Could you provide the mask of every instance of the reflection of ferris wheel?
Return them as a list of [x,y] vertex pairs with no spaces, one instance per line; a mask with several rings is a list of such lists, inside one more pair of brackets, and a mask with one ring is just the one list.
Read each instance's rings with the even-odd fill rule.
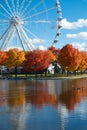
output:
[[[61,27],[62,15],[60,4],[58,0],[54,0],[50,2],[47,1],[49,0],[36,0],[38,1],[30,0],[2,0],[0,3],[0,48],[1,50],[5,50],[11,46],[23,48],[21,49],[26,50],[32,50],[34,49],[34,45],[32,45],[36,43],[40,43],[44,42],[45,37],[49,34],[47,38],[52,39],[52,36],[55,36],[54,41],[50,41],[51,44],[54,45],[58,42],[58,38],[60,34]],[[57,32],[55,35],[54,30],[54,25],[56,25],[57,23]]]

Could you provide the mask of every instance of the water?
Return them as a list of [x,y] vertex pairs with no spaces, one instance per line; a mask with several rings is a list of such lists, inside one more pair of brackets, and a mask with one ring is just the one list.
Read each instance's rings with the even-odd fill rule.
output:
[[61,80],[42,80],[34,81],[36,80],[31,81],[27,81],[21,80],[17,81],[13,80],[0,80],[0,130],[87,130],[87,79],[83,78],[85,79]]

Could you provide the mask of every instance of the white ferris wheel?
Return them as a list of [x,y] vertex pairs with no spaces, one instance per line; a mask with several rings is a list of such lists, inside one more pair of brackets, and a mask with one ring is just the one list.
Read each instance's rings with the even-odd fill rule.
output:
[[46,43],[47,45],[49,44],[53,46],[58,42],[58,39],[60,35],[62,18],[62,13],[60,4],[59,0],[19,0],[4,0],[0,1],[0,50],[8,50],[6,49],[12,47],[12,46],[21,48],[26,51],[27,50],[31,50],[35,49],[38,45]]

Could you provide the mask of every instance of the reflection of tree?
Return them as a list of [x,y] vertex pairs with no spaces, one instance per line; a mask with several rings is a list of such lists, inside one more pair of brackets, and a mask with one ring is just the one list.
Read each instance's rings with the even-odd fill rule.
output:
[[[25,124],[27,117],[29,114],[29,110],[30,108],[29,107],[31,106],[27,105],[26,105],[25,90],[25,81],[18,81],[14,80],[16,81],[10,81],[9,84],[8,95],[8,99],[9,115],[9,119],[11,123],[12,128],[15,128],[15,130],[24,130],[25,126]],[[28,108],[28,111],[25,110]]]
[[[57,93],[51,94],[49,93],[50,89],[49,91],[49,86],[48,82],[44,81],[46,82],[39,82],[35,81],[37,82],[32,83],[34,82],[31,82],[31,86],[32,86],[29,90],[29,87],[27,91],[26,89],[26,94],[27,92],[26,96],[26,100],[30,102],[32,104],[38,107],[40,107],[44,105],[44,104],[48,104],[54,106],[55,106],[59,103],[58,102],[57,94],[55,94]],[[54,85],[54,88],[55,92],[56,92],[55,87]],[[29,84],[30,86],[30,83]]]
[[7,99],[6,92],[6,88],[4,87],[7,87],[3,85],[5,85],[3,81],[1,79],[0,82],[0,107],[3,106],[7,105]]
[[74,82],[73,84],[73,80],[69,82],[68,83],[69,87],[68,85],[68,89],[66,92],[63,88],[61,93],[60,95],[59,98],[60,103],[64,104],[68,109],[69,110],[73,110],[76,105],[80,103],[83,98],[87,97],[87,90],[86,83],[87,85],[86,80],[87,79],[80,80],[82,79],[78,80],[74,81]]
[[[2,83],[1,85],[3,86],[2,88],[5,86],[5,92],[4,94],[4,91],[0,91],[0,94],[1,96],[6,95],[8,106],[9,112],[9,116],[8,120],[10,120],[12,127],[16,129],[17,130],[21,130],[25,129],[27,117],[29,120],[29,114],[31,114],[32,106],[33,104],[35,109],[35,107],[41,108],[43,105],[47,105],[49,106],[58,108],[58,117],[60,121],[61,128],[59,129],[64,130],[65,121],[63,120],[65,119],[64,117],[63,106],[67,106],[65,107],[69,110],[73,110],[78,103],[80,103],[83,98],[87,97],[87,80],[85,79],[80,79],[78,80],[49,80],[45,81],[43,80],[37,81],[33,80],[25,81],[8,81],[9,84],[7,85],[6,79],[4,86]],[[1,89],[0,90],[4,90],[4,89]],[[43,113],[43,108],[42,111]]]
[[23,83],[23,82],[14,81],[10,81],[9,84],[8,97],[8,104],[10,107],[14,107],[23,106],[25,105],[25,87]]

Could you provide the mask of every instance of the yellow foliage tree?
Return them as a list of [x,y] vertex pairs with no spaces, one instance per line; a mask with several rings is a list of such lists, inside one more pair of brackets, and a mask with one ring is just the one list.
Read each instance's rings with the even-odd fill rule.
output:
[[17,66],[22,66],[23,63],[25,59],[25,52],[24,51],[20,51],[16,48],[12,49],[10,49],[7,53],[7,58],[5,64],[9,69],[19,67]]

